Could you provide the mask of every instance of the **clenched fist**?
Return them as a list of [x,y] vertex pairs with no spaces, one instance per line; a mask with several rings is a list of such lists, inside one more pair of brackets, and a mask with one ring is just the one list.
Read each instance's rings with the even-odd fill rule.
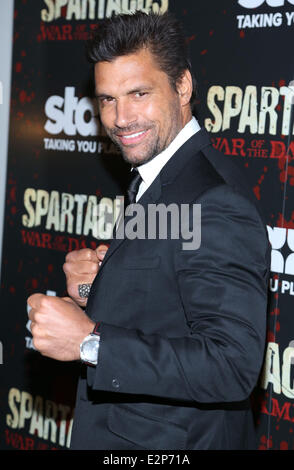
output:
[[80,359],[80,351],[79,347],[84,338],[93,331],[95,324],[73,300],[69,298],[63,298],[48,296],[41,294],[34,294],[28,298],[28,304],[31,308],[29,315],[31,322],[31,330],[33,337],[33,342],[36,349],[43,355],[61,361],[71,361]]
[[85,307],[87,303],[87,297],[83,297],[83,286],[87,285],[91,285],[98,272],[101,263],[108,249],[107,245],[101,244],[96,250],[84,249],[73,251],[67,254],[63,267],[66,277],[68,294],[78,305]]

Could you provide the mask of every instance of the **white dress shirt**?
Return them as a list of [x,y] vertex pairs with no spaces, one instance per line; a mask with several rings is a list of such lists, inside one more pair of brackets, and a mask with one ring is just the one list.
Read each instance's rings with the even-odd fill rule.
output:
[[158,175],[164,166],[168,161],[183,144],[191,137],[202,128],[194,116],[177,135],[167,148],[155,157],[150,161],[137,167],[139,173],[142,178],[142,181],[139,187],[138,192],[136,198],[136,203],[143,194],[152,183]]

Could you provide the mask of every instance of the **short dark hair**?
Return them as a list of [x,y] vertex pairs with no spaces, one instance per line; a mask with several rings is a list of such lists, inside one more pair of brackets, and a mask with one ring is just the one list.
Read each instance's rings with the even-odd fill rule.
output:
[[175,17],[168,12],[163,14],[151,13],[148,14],[141,11],[137,11],[132,14],[121,14],[115,15],[100,22],[92,37],[86,44],[87,56],[89,62],[94,63],[105,61],[110,62],[117,57],[134,53],[146,46],[157,60],[160,68],[168,75],[171,86],[177,91],[177,82],[182,76],[185,70],[189,70],[192,76],[193,88],[190,104],[192,108],[196,98],[196,82],[188,56],[188,48],[181,24]]

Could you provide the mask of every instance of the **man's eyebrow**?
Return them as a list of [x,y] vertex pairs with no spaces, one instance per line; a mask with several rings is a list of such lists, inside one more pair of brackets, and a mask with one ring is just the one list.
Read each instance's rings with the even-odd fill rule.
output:
[[131,94],[144,91],[149,91],[153,89],[153,87],[151,86],[143,85],[139,85],[132,89],[127,92],[127,94]]
[[[145,91],[149,91],[153,89],[153,87],[152,86],[144,85],[139,85],[130,90],[126,92],[126,95],[128,95],[139,92]],[[104,98],[113,98],[112,96],[106,93],[101,93],[96,90],[95,93],[95,97],[99,99]]]
[[109,95],[104,93],[99,93],[95,91],[95,97],[99,99],[104,98],[111,98],[113,97]]

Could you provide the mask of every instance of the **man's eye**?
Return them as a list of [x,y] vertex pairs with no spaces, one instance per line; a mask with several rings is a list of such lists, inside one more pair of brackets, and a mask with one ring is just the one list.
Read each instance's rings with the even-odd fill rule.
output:
[[139,98],[144,96],[148,94],[145,92],[137,92],[136,91],[135,96]]
[[113,100],[113,98],[111,97],[102,97],[104,98],[100,98],[100,102],[103,104],[111,103]]

